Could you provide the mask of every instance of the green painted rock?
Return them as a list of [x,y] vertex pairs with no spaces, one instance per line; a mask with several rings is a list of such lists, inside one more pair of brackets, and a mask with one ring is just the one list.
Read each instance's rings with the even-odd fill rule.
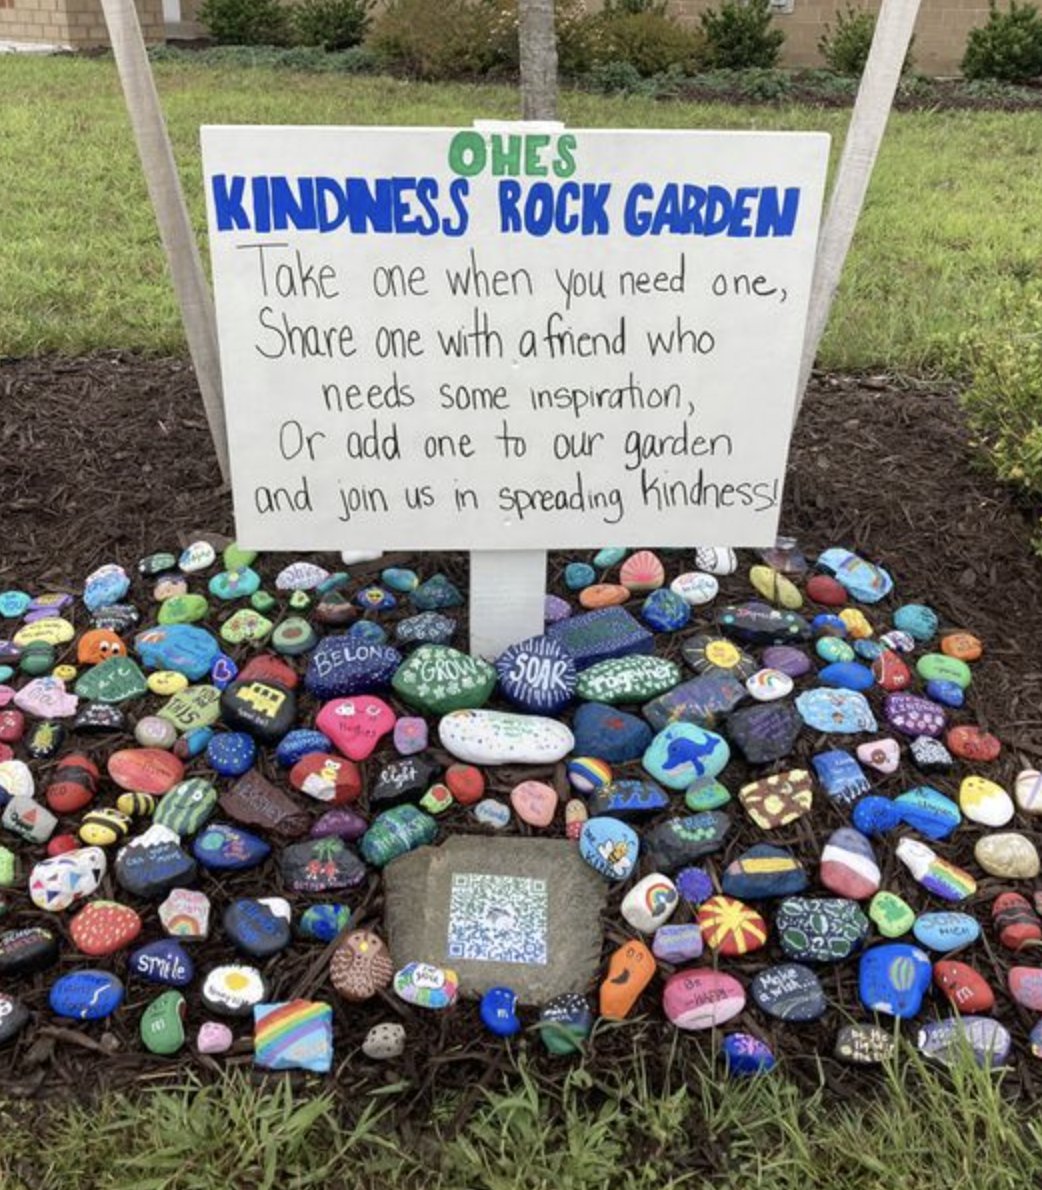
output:
[[162,603],[158,616],[159,623],[166,625],[185,623],[193,623],[203,620],[208,613],[209,607],[207,600],[201,595],[197,594],[174,595]]
[[260,642],[267,638],[273,627],[272,622],[253,608],[242,608],[235,612],[221,627],[220,635],[223,640],[233,645],[237,645],[249,642]]
[[257,556],[257,551],[246,549],[237,542],[232,542],[223,550],[222,559],[225,570],[230,571],[238,571],[251,566]]
[[731,795],[725,786],[714,778],[699,778],[689,786],[685,792],[684,799],[686,807],[694,812],[699,812],[717,809],[727,804],[731,799]]
[[917,672],[924,681],[941,680],[953,682],[962,689],[968,688],[972,680],[972,674],[969,666],[959,659],[940,653],[930,653],[920,658],[916,665]]
[[165,1056],[177,1053],[185,1042],[184,1021],[186,1006],[184,995],[175,990],[168,990],[155,999],[145,1010],[140,1023],[140,1033],[143,1044],[152,1053]]
[[291,595],[289,599],[289,605],[292,610],[301,611],[308,609],[311,603],[311,599],[307,592],[302,590],[296,590]]
[[281,622],[275,630],[272,641],[275,651],[281,655],[292,656],[307,652],[314,648],[318,640],[317,633],[308,621],[298,616],[291,616]]
[[579,674],[576,691],[580,699],[611,704],[645,702],[673,689],[681,680],[680,668],[673,662],[662,658],[646,656],[629,656],[599,662]]
[[182,838],[195,834],[206,822],[216,807],[218,796],[214,786],[201,778],[190,778],[179,783],[161,797],[153,816],[153,821],[172,830]]
[[146,678],[134,660],[125,656],[115,656],[87,670],[75,684],[75,694],[88,701],[116,704],[145,695],[148,689]]
[[276,605],[276,599],[268,592],[263,590],[259,590],[250,597],[250,603],[253,609],[257,611],[265,614],[271,611]]
[[209,685],[188,686],[176,694],[157,712],[158,716],[172,723],[181,735],[185,734],[197,728],[209,726],[216,722],[220,714],[220,691]]
[[901,897],[889,891],[883,890],[876,893],[871,900],[868,912],[869,917],[875,925],[881,935],[888,938],[895,938],[906,934],[912,927],[915,921],[915,913]]
[[446,714],[456,710],[480,708],[486,703],[496,683],[496,672],[493,666],[481,659],[463,653],[448,646],[426,644],[416,650],[396,672],[392,682],[393,689],[404,702],[432,714]]
[[16,871],[16,855],[6,847],[0,846],[0,887],[10,887],[15,883]]
[[26,675],[34,677],[46,674],[53,668],[56,657],[56,652],[53,646],[44,642],[36,642],[25,647],[19,662],[19,670]]

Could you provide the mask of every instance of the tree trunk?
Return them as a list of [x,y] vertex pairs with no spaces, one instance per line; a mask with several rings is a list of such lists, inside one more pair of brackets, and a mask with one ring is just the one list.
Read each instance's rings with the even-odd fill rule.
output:
[[554,120],[557,113],[557,54],[554,5],[554,0],[519,0],[520,61],[522,100],[522,118],[526,120]]

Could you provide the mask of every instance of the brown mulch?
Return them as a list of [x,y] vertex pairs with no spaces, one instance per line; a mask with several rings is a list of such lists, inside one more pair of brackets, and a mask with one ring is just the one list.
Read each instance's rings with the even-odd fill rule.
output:
[[[811,558],[830,545],[846,545],[885,565],[895,577],[897,598],[867,612],[880,625],[901,602],[925,601],[938,610],[946,626],[970,629],[987,645],[958,721],[979,723],[1001,737],[1004,753],[985,772],[1009,789],[1019,769],[1042,766],[1042,562],[1030,551],[1031,519],[974,462],[953,393],[936,387],[882,378],[818,376],[795,434],[781,531],[797,537]],[[233,534],[229,496],[222,489],[189,364],[105,354],[77,360],[41,359],[0,363],[0,586],[78,591],[87,572],[112,559],[132,570],[145,553],[185,544],[203,532]],[[519,1048],[526,1047],[538,1076],[550,1088],[563,1067],[530,1035],[508,1046],[478,1029],[473,1004],[440,1016],[412,1009],[388,995],[363,1006],[344,1005],[326,985],[327,948],[299,941],[264,966],[276,998],[316,995],[335,1004],[337,1077],[347,1111],[364,1103],[366,1091],[401,1080],[409,1086],[396,1100],[403,1129],[421,1128],[437,1091],[464,1091],[460,1118],[482,1089],[499,1083]],[[175,1063],[143,1053],[137,1035],[139,1015],[156,990],[130,980],[126,1007],[102,1026],[59,1022],[47,1009],[47,989],[58,973],[89,964],[65,951],[58,969],[2,989],[21,996],[35,1012],[34,1022],[0,1057],[0,1093],[12,1097],[81,1096],[194,1071],[203,1078],[231,1064],[250,1068],[249,1028],[242,1024],[232,1057],[201,1059],[188,1046]],[[842,1099],[863,1095],[867,1076],[830,1058],[835,1032],[849,1017],[864,1018],[857,1001],[856,961],[821,973],[833,1008],[811,1027],[779,1026],[752,1008],[733,1024],[770,1040],[790,1077],[812,1088],[823,1070],[829,1091]],[[618,1085],[639,1050],[653,1086],[666,1088],[691,1073],[693,1057],[708,1051],[708,1038],[678,1036],[662,1018],[657,981],[642,998],[640,1021],[597,1031],[587,1061],[595,1086]],[[1006,1086],[1030,1094],[1042,1088],[1042,1074],[1033,1074],[1026,1036],[1035,1020],[1005,996],[1005,974],[1014,961],[985,924],[984,939],[968,956],[998,992],[997,1016],[1012,1029],[1019,1062]],[[280,892],[276,865],[271,861],[260,871],[201,880],[216,905],[212,940],[191,949],[199,972],[229,957],[218,919],[228,897]],[[824,837],[846,820],[820,793],[812,816],[769,841],[791,846],[813,873]],[[385,1069],[363,1059],[358,1048],[369,1026],[387,1018],[404,1020],[411,1038],[405,1058]],[[466,554],[417,553],[350,569],[363,582],[390,562],[410,563],[425,578],[440,570],[466,590]],[[886,883],[919,910],[935,907],[895,861],[893,834],[877,845]],[[66,930],[68,921],[35,911],[24,892],[11,889],[1,926],[42,924]],[[734,828],[724,851],[706,864],[713,874],[764,835],[734,806]],[[954,795],[961,774],[927,779],[907,765],[877,786],[888,795],[926,782]],[[348,898],[360,922],[381,927],[379,877]],[[980,829],[970,824],[936,850],[969,866]],[[850,743],[803,732],[784,768],[806,765],[816,750]],[[984,923],[1002,883],[985,877],[969,907]],[[757,956],[723,964],[746,980],[778,956],[774,946]],[[606,925],[605,955],[624,938],[615,891]],[[550,588],[560,591],[565,562],[592,557],[592,551],[551,555]],[[670,577],[694,566],[692,547],[664,552]],[[722,601],[750,596],[743,569],[723,583]],[[447,830],[480,831],[462,811],[453,811],[442,821]],[[153,906],[142,906],[145,941],[161,936]],[[724,775],[732,791],[747,779],[749,768],[738,759]],[[195,988],[189,994],[189,1037],[204,1018]],[[257,565],[268,582],[287,559],[269,555]],[[1019,815],[1015,826],[1042,848],[1042,831]],[[505,795],[515,773],[490,773],[491,789]],[[133,593],[145,607],[149,589],[136,580]],[[109,876],[101,893],[120,898]],[[48,766],[40,766],[37,788],[46,786]],[[466,647],[464,610],[457,643]],[[312,556],[335,569],[335,555]],[[123,957],[99,963],[120,971]],[[662,639],[663,651],[676,650],[677,640]],[[22,856],[25,869],[40,852]],[[266,758],[268,776],[280,774]]]

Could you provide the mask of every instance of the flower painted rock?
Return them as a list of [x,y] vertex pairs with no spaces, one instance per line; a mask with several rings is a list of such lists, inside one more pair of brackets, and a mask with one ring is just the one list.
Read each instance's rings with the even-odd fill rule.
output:
[[497,679],[496,670],[482,659],[473,657],[445,645],[420,645],[398,669],[392,681],[393,689],[401,700],[430,714],[442,715],[456,710],[482,707],[490,696]]
[[396,715],[386,702],[375,696],[362,695],[348,698],[336,699],[326,704],[317,716],[316,725],[342,754],[355,761],[364,760],[371,754],[383,737],[393,730]]
[[930,700],[906,693],[895,693],[887,696],[884,705],[884,712],[887,723],[896,730],[909,737],[929,736],[937,738],[945,728],[946,717],[943,709]]
[[665,728],[656,735],[645,752],[642,761],[643,767],[657,780],[670,789],[684,789],[698,778],[718,776],[730,759],[730,750],[726,741],[715,733],[688,723],[675,723]]
[[575,740],[571,731],[563,724],[550,718],[482,710],[463,710],[450,713],[439,720],[438,733],[442,745],[456,758],[470,764],[485,765],[514,764],[544,764],[556,762],[574,749]]
[[734,976],[711,970],[692,969],[678,972],[667,980],[663,992],[663,1008],[668,1019],[678,1028],[686,1030],[698,1030],[718,1027],[742,1012],[746,1004],[745,990]]
[[263,975],[253,966],[235,964],[225,964],[212,969],[204,978],[201,993],[203,1003],[210,1011],[222,1016],[239,1017],[250,1015],[254,1006],[266,1000],[268,991]]

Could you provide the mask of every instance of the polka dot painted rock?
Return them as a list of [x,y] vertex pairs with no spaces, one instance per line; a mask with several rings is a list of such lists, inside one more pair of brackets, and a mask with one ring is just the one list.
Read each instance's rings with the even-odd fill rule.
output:
[[130,907],[106,900],[96,900],[87,904],[70,922],[69,931],[73,942],[82,953],[95,957],[110,955],[124,948],[138,936],[142,928],[142,921],[138,913]]
[[575,743],[572,733],[563,723],[544,717],[530,716],[483,710],[462,710],[443,716],[438,725],[438,735],[443,746],[459,760],[480,765],[553,763],[572,751]]

